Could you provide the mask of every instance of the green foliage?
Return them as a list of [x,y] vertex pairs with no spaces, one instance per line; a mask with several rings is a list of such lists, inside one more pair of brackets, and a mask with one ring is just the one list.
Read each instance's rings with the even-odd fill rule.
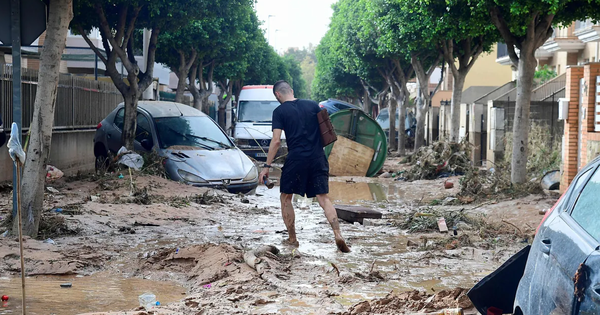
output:
[[315,77],[312,83],[312,98],[317,101],[321,101],[329,98],[358,97],[358,91],[362,88],[359,77],[355,74],[348,71],[339,55],[332,49],[331,44],[332,31],[330,30],[323,38],[316,50],[316,56],[318,61],[315,70]]
[[133,20],[135,10],[139,10],[135,24],[136,29],[141,29],[145,28],[166,31],[179,28],[187,24],[187,21],[205,17],[213,12],[208,9],[213,5],[213,1],[205,0],[74,0],[73,6],[74,16],[71,22],[72,26],[77,25],[81,26],[85,31],[89,31],[94,27],[99,27],[101,22],[100,17],[96,9],[97,7],[103,9],[107,20],[111,28],[116,31],[119,27],[119,18],[126,17],[126,25]]
[[302,74],[302,78],[305,83],[305,94],[307,99],[312,97],[311,89],[315,74],[316,68],[317,58],[315,52],[315,47],[311,44],[306,48],[300,49],[290,48],[284,53],[284,57],[290,57],[294,59],[300,66]]
[[536,71],[534,75],[534,79],[538,80],[540,85],[556,77],[557,73],[547,65],[544,65],[537,70]]

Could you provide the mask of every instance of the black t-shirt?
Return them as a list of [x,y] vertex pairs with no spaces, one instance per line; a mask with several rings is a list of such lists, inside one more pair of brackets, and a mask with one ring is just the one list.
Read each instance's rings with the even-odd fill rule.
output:
[[272,118],[272,129],[282,129],[285,133],[288,150],[287,160],[320,158],[325,154],[322,146],[317,115],[320,111],[320,108],[316,102],[310,100],[296,99],[298,100],[284,102],[274,110]]

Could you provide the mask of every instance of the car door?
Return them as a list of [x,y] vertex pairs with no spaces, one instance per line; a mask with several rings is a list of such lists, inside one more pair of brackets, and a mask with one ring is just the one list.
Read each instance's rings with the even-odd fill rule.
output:
[[116,113],[113,120],[111,128],[107,128],[107,133],[106,138],[107,136],[108,147],[111,152],[116,153],[122,146],[122,132],[124,124],[124,108],[120,108]]
[[540,229],[532,247],[528,263],[535,264],[533,276],[530,280],[529,295],[529,314],[571,314],[574,301],[574,291],[573,278],[580,264],[594,251],[595,247],[590,243],[590,239],[575,220],[571,216],[571,211],[590,176],[595,170],[587,167],[576,179],[573,183],[567,198],[555,211],[560,211],[544,229]]
[[141,144],[143,140],[147,140],[154,144],[152,128],[149,117],[143,113],[138,111],[137,115],[136,128],[135,136],[134,147],[136,151],[149,151],[144,148]]
[[578,232],[582,234],[583,242],[579,247],[591,251],[591,255],[585,260],[582,271],[578,279],[582,293],[580,301],[577,302],[575,314],[600,314],[600,308],[600,210],[600,171],[596,171],[583,188],[571,212],[571,218],[577,224]]

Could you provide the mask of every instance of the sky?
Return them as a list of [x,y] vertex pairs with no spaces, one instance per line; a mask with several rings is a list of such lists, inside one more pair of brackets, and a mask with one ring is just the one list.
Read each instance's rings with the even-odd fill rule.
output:
[[[262,27],[267,31],[265,36],[270,36],[269,40],[271,45],[279,52],[283,52],[289,47],[294,47],[301,48],[306,47],[311,43],[316,46],[327,31],[333,11],[330,6],[338,0],[257,0],[255,6],[259,20],[263,21]],[[270,32],[266,30],[270,27]],[[269,15],[275,15],[270,18]]]

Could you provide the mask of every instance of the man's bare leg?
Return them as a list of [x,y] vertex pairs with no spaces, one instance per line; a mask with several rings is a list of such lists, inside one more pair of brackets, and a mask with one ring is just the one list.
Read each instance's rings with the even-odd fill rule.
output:
[[295,215],[292,203],[293,194],[289,194],[281,193],[280,200],[281,200],[282,216],[287,229],[289,238],[283,242],[295,246],[299,246],[296,235],[295,228]]
[[349,248],[346,244],[341,234],[340,228],[338,220],[337,213],[327,194],[317,195],[318,204],[323,208],[325,215],[333,230],[335,239],[336,245],[340,251],[346,253],[351,252]]

